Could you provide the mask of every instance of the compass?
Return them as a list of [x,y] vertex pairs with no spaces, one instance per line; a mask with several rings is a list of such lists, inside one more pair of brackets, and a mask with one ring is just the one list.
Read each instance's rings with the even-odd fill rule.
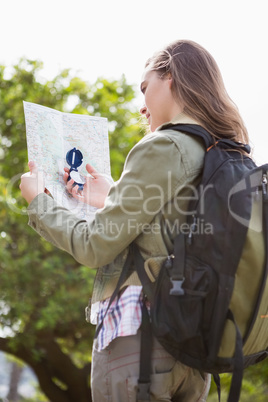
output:
[[67,180],[68,181],[71,179],[75,180],[74,181],[74,186],[77,185],[79,186],[79,190],[83,190],[83,187],[86,181],[84,177],[81,176],[78,171],[78,167],[83,163],[83,155],[81,151],[75,148],[73,148],[66,153],[66,160],[70,168],[69,176]]

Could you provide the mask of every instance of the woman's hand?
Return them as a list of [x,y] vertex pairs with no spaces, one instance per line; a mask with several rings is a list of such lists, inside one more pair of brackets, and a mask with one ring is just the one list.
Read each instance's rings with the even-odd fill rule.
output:
[[31,171],[26,173],[21,176],[21,183],[19,187],[20,188],[22,197],[29,203],[39,194],[44,192],[45,188],[44,183],[44,179],[43,172],[39,171],[37,166],[34,162],[30,161],[28,164],[30,170]]
[[86,181],[82,191],[80,190],[78,185],[74,186],[74,179],[67,181],[69,174],[69,169],[65,168],[64,180],[68,191],[74,198],[92,206],[98,208],[103,208],[105,199],[109,191],[111,186],[111,182],[102,174],[98,173],[90,164],[87,164],[86,167],[87,172],[92,176],[85,177]]

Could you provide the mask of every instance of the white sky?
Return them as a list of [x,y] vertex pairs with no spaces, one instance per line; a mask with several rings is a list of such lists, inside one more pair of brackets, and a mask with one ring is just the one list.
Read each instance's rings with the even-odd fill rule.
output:
[[1,19],[0,30],[0,63],[9,66],[15,63],[22,56],[32,59],[38,59],[44,62],[44,78],[53,78],[61,69],[68,68],[74,69],[81,78],[93,83],[98,76],[117,79],[124,73],[129,83],[139,85],[145,61],[155,50],[176,39],[190,39],[200,43],[214,56],[221,70],[229,94],[238,106],[249,131],[256,158],[258,163],[268,162],[266,153],[268,130],[265,119],[268,107],[268,45],[267,0],[137,0],[131,1],[123,0],[0,0]]

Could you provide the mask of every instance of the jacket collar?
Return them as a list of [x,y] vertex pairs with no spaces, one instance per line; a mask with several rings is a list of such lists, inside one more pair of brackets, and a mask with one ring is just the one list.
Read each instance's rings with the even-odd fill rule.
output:
[[197,121],[192,118],[188,116],[182,112],[174,117],[172,120],[163,124],[156,129],[156,131],[159,131],[165,129],[167,126],[179,124],[199,124]]

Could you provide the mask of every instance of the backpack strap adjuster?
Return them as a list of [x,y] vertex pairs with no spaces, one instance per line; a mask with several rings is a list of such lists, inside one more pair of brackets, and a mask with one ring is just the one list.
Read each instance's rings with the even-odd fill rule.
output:
[[147,381],[146,383],[142,382],[138,382],[138,383],[137,402],[146,402],[150,401],[150,382],[148,383]]
[[181,279],[183,280],[175,280],[171,279],[171,280],[173,287],[174,288],[171,288],[169,293],[170,295],[179,296],[184,295],[185,293],[184,289],[182,287],[183,281],[184,283],[185,278]]

